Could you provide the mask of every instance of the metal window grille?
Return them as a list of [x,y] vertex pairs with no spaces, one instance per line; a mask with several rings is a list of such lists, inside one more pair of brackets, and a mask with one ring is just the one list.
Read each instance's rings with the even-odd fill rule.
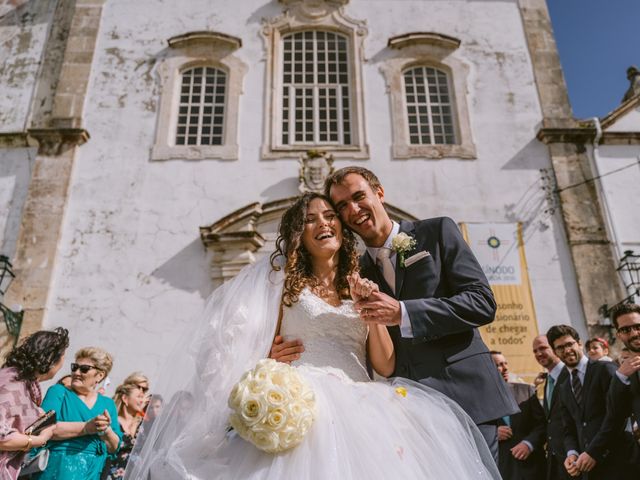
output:
[[430,67],[419,66],[408,70],[404,72],[404,79],[410,144],[419,145],[454,144],[456,140],[448,75],[443,71]]
[[337,33],[322,31],[305,31],[291,34],[283,37],[282,62],[282,145],[308,144],[347,145],[352,144],[348,42],[348,38]]
[[223,145],[225,104],[227,76],[224,71],[210,67],[195,67],[182,72],[182,79],[176,136],[176,145]]

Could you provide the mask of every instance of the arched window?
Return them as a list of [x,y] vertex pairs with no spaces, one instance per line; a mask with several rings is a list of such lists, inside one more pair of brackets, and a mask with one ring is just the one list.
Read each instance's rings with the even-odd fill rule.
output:
[[406,111],[408,125],[409,145],[452,145],[456,143],[456,137],[453,113],[454,109],[448,75],[444,71],[428,66],[417,66],[404,71],[403,75],[405,91]]
[[176,131],[176,145],[222,145],[224,141],[224,123],[227,76],[225,72],[219,69],[205,66],[192,68],[183,71],[181,75],[181,88]]
[[313,30],[288,34],[282,38],[282,126],[281,139],[282,145],[350,145],[352,141],[352,133],[350,81],[349,40],[346,36],[335,32]]

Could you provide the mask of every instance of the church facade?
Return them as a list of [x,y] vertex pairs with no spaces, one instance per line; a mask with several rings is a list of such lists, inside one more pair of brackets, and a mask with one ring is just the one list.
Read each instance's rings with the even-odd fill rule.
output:
[[461,223],[519,223],[539,332],[557,323],[571,323],[583,334],[600,333],[598,305],[616,303],[624,294],[600,196],[591,184],[564,189],[591,177],[593,169],[582,124],[573,119],[544,0],[479,1],[397,0],[268,0],[166,2],[159,0],[64,0],[52,1],[15,0],[3,3],[0,22],[3,67],[0,76],[0,251],[11,259],[16,277],[2,303],[24,311],[22,334],[62,325],[71,331],[72,349],[96,344],[115,354],[114,378],[135,370],[153,371],[179,335],[189,331],[189,321],[200,312],[210,292],[244,266],[270,253],[281,213],[301,190],[317,188],[328,169],[356,164],[373,170],[383,183],[388,206],[395,219],[448,216]]

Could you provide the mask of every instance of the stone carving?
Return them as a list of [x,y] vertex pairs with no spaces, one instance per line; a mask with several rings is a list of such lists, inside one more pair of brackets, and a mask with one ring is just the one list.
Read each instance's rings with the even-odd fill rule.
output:
[[636,66],[632,66],[627,69],[627,78],[630,82],[630,85],[623,98],[622,102],[624,102],[635,96],[640,94],[640,71]]
[[313,192],[322,193],[324,190],[324,181],[334,170],[333,164],[334,160],[333,156],[324,152],[314,150],[310,150],[300,159],[299,182],[300,180],[299,189],[302,193]]

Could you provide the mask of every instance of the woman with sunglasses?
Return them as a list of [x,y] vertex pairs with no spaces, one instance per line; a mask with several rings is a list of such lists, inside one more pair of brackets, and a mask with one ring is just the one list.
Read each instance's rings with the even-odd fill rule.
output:
[[40,406],[42,398],[39,382],[52,379],[64,362],[64,355],[69,342],[67,329],[58,328],[53,331],[38,331],[26,338],[9,353],[0,372],[0,479],[13,480],[18,477],[25,453],[32,448],[44,446],[53,434],[53,426],[45,429],[37,435],[25,433],[25,429],[35,421],[44,413]]
[[144,400],[143,411],[146,411],[147,406],[150,399],[149,390],[150,389],[148,377],[141,372],[136,371],[127,376],[123,381],[122,384],[131,384],[136,386],[144,395]]
[[99,480],[108,454],[113,454],[117,451],[122,435],[118,422],[118,413],[113,400],[98,393],[95,388],[109,373],[113,364],[112,356],[107,352],[97,347],[88,347],[79,350],[75,356],[75,362],[71,364],[71,384],[68,389],[61,385],[54,385],[48,390],[43,403],[44,410],[56,410],[58,422],[49,446],[50,454],[47,469],[35,478],[42,480]]

